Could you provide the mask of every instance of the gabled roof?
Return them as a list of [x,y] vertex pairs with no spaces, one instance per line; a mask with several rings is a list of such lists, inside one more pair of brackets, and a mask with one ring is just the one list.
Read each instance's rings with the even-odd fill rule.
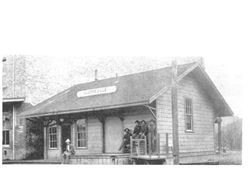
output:
[[[95,81],[76,85],[46,100],[32,108],[28,111],[22,114],[22,116],[29,117],[35,117],[80,112],[85,112],[124,107],[142,105],[150,104],[152,97],[156,96],[164,89],[171,85],[171,67],[168,67],[160,69],[154,70],[133,74],[117,77],[119,78],[112,78],[100,80]],[[96,95],[92,96],[78,97],[77,94],[81,91],[98,88],[109,87],[111,86],[116,86],[117,90],[114,92],[107,94]],[[189,63],[191,64],[178,65],[178,77],[181,77],[191,71],[199,65],[196,63]]]

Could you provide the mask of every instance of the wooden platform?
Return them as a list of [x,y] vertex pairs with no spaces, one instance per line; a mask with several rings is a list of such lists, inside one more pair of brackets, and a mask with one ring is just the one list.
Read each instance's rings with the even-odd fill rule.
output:
[[129,154],[122,154],[113,153],[109,154],[98,154],[80,155],[76,155],[71,157],[70,160],[70,164],[78,164],[97,165],[126,165],[130,163],[130,158]]
[[3,159],[2,164],[30,164],[28,165],[33,164],[61,164],[61,161],[45,160],[4,160]]
[[157,155],[150,155],[152,156],[146,155],[141,155],[137,156],[131,156],[130,159],[132,160],[133,164],[137,164],[141,165],[145,164],[146,165],[161,165],[166,164],[167,160],[172,158],[168,158],[164,155],[159,156]]

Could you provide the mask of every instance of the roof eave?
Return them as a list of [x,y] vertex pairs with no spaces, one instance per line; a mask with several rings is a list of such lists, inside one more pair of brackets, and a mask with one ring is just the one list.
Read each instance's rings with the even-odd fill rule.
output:
[[113,105],[102,107],[91,108],[81,109],[72,110],[64,111],[51,112],[49,113],[27,114],[25,116],[25,113],[21,114],[20,117],[27,118],[41,117],[50,116],[60,115],[67,114],[79,113],[90,112],[103,110],[107,110],[119,108],[130,107],[137,106],[146,105],[150,104],[149,103],[150,102],[147,100],[142,101],[133,103],[129,103],[118,105]]
[[17,97],[15,98],[3,98],[2,102],[5,103],[12,103],[10,102],[14,103],[19,102],[24,102],[25,101],[25,97]]
[[225,107],[225,111],[222,113],[221,111],[218,115],[222,117],[225,116],[233,116],[234,114],[233,110],[230,107],[224,98],[215,85],[207,73],[203,68],[199,66],[199,69],[202,73],[213,88],[217,94],[218,94],[219,98]]

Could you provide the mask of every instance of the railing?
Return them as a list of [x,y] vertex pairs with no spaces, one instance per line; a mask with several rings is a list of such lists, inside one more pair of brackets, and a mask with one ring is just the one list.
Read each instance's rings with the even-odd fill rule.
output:
[[146,155],[147,153],[147,142],[146,138],[142,139],[133,139],[131,136],[130,141],[130,154],[131,156],[136,155]]
[[[133,139],[131,136],[130,141],[130,156],[147,156],[151,157],[152,156],[156,156],[160,157],[161,156],[166,156],[166,158],[169,154],[168,134],[169,133],[163,134],[158,133],[155,137],[152,137],[151,133],[149,133],[147,137],[140,139]],[[165,145],[163,147],[159,146],[161,145],[161,141],[160,137],[163,135],[165,135],[166,141]],[[165,150],[163,149],[164,147],[165,149]]]
[[[130,138],[130,154],[116,154],[118,153],[110,154],[95,154],[79,155],[75,155],[70,157],[70,164],[92,164],[96,165],[99,164],[110,165],[114,165],[131,164],[131,160],[135,158],[136,159],[140,157],[145,157],[151,159],[164,159],[169,157],[169,150],[170,148],[168,142],[168,133],[164,134],[157,134],[154,139],[152,137],[150,133],[149,132],[148,136],[142,139],[136,139]],[[152,140],[147,140],[147,139],[151,139]]]

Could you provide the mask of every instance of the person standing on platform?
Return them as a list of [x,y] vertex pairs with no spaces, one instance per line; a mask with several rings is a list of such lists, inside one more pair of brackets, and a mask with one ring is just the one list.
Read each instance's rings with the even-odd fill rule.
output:
[[139,138],[139,136],[141,132],[141,128],[140,121],[136,120],[135,123],[136,124],[134,128],[133,134],[133,138],[135,139]]
[[124,132],[123,141],[120,147],[119,146],[119,151],[123,150],[123,153],[130,153],[130,141],[131,133],[129,129],[127,128],[123,130],[125,131]]
[[157,137],[156,124],[154,120],[152,120],[154,119],[150,120],[148,127],[148,135],[147,140],[149,144],[150,141],[151,145],[151,152],[154,153],[155,153],[157,144]]
[[147,124],[145,120],[142,120],[140,126],[141,124],[141,127],[140,138],[144,139],[148,134],[148,128]]

